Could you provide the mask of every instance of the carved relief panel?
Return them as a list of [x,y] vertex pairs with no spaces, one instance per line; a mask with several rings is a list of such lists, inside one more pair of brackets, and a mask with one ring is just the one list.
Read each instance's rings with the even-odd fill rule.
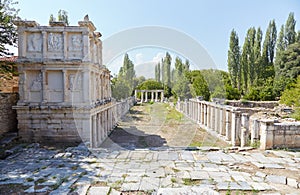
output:
[[83,55],[82,56],[83,45],[82,34],[80,33],[70,33],[68,36],[68,58],[73,59],[81,59]]
[[27,38],[26,45],[27,57],[30,58],[40,58],[42,55],[42,34],[40,33],[28,33]]
[[58,33],[50,32],[47,37],[47,43],[48,57],[51,58],[59,58],[57,59],[63,58],[63,37],[62,33]]
[[27,80],[25,88],[24,93],[28,93],[29,97],[29,101],[34,102],[41,102],[42,100],[42,80],[43,82],[42,73],[39,71],[27,71],[26,74],[26,80]]

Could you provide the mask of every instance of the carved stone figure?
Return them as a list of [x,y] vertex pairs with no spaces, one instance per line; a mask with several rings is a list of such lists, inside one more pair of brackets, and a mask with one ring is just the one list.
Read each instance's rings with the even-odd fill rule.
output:
[[71,38],[71,43],[69,49],[69,50],[74,51],[79,51],[81,50],[82,40],[80,35],[72,35]]
[[42,90],[42,73],[39,73],[35,80],[33,81],[31,87],[31,91],[38,91]]
[[62,38],[60,34],[50,33],[49,32],[48,39],[48,50],[51,51],[60,51],[62,48]]
[[30,51],[41,51],[42,43],[42,41],[41,34],[37,33],[32,33],[34,34],[30,34],[28,37],[27,46],[27,50]]

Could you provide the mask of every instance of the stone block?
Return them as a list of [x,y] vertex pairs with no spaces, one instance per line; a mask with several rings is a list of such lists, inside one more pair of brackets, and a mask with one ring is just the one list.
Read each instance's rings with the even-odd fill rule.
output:
[[267,175],[266,177],[266,181],[273,183],[282,184],[286,185],[287,183],[287,178],[285,176],[271,175]]
[[296,179],[292,178],[287,178],[287,185],[288,185],[295,188],[299,188],[299,183]]

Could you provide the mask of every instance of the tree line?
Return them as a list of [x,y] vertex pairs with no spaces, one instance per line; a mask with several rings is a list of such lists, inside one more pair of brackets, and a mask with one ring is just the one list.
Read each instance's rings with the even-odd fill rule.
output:
[[263,41],[263,33],[260,27],[256,28],[252,26],[248,29],[242,46],[240,46],[237,32],[233,29],[230,35],[227,63],[232,87],[238,91],[244,99],[255,100],[275,100],[278,96],[279,98],[286,87],[287,87],[295,81],[300,72],[299,44],[300,36],[300,31],[297,33],[295,29],[296,21],[294,17],[294,13],[290,13],[285,24],[280,27],[279,33],[277,33],[277,27],[274,19],[269,22]]
[[133,62],[129,58],[128,54],[125,54],[122,67],[120,68],[119,72],[112,80],[112,89],[113,97],[119,99],[126,98],[134,94],[134,89],[163,89],[165,97],[170,98],[178,99],[179,98],[182,100],[186,98],[201,96],[206,100],[209,100],[210,96],[210,92],[208,86],[205,79],[202,74],[200,70],[190,70],[190,64],[187,59],[184,63],[180,57],[176,57],[175,62],[175,68],[171,67],[172,59],[171,55],[167,51],[165,56],[155,67],[155,78],[146,80],[144,76],[136,78]]

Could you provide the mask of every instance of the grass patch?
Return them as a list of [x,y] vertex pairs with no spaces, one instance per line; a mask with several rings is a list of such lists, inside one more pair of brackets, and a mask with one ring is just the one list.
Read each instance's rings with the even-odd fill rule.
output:
[[167,111],[168,111],[166,116],[166,120],[169,121],[173,120],[178,122],[181,121],[184,116],[183,114],[179,112],[174,108],[172,108],[167,105]]
[[255,141],[251,144],[249,145],[254,148],[259,148],[260,146],[260,140],[257,140]]
[[172,183],[176,183],[177,180],[175,180],[177,179],[172,177],[171,180]]
[[70,168],[73,170],[77,170],[79,168],[77,167],[79,166],[75,165]]
[[199,180],[193,180],[189,178],[184,178],[182,179],[184,183],[184,185],[192,186],[194,185],[198,185],[202,182]]
[[36,183],[37,184],[43,183],[47,181],[45,180],[47,179],[41,178],[37,180]]
[[290,117],[295,119],[299,121],[300,121],[300,108],[296,108],[294,112],[290,115]]
[[121,188],[122,182],[123,184],[122,180],[118,180],[112,184],[111,187],[112,188],[114,188],[116,190],[120,190]]
[[26,182],[33,182],[35,180],[32,178],[26,178]]
[[218,138],[213,136],[204,130],[199,128],[197,128],[196,133],[191,142],[189,146],[192,147],[201,147],[205,146],[214,147],[218,147],[222,148],[230,146],[226,142],[221,140]]

